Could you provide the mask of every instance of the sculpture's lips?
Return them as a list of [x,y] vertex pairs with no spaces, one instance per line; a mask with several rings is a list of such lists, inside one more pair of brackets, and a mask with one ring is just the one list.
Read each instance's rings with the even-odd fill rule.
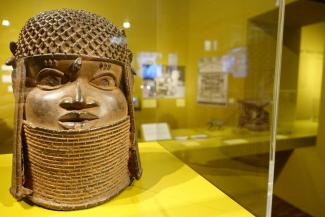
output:
[[99,117],[93,114],[86,112],[70,112],[64,115],[59,118],[59,121],[64,122],[81,122],[87,120],[91,120],[98,119]]
[[95,123],[91,121],[94,120],[95,120],[99,118],[99,117],[93,114],[86,112],[70,112],[64,115],[59,118],[59,125],[65,129],[86,129],[91,128]]

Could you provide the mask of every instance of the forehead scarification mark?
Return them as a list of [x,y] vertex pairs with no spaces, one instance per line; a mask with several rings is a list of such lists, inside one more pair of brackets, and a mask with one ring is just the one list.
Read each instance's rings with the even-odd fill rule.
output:
[[107,71],[105,70],[110,70],[111,66],[111,63],[105,62],[101,62],[99,66],[100,70]]
[[56,60],[54,59],[48,58],[50,59],[44,59],[43,62],[44,66],[47,67],[54,67],[58,65],[56,64],[58,64]]

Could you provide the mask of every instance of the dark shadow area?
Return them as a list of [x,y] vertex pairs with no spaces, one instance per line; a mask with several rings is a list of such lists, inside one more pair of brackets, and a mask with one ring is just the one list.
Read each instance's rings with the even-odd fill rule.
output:
[[294,150],[288,150],[286,151],[277,151],[276,154],[276,162],[274,170],[274,181],[275,183],[277,179],[287,162],[293,151]]
[[274,195],[273,197],[272,208],[272,217],[289,217],[287,216],[294,217],[312,217],[291,204]]

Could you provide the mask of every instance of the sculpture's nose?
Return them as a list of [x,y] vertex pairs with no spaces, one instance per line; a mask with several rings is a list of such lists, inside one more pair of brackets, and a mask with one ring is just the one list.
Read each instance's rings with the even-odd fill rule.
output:
[[94,100],[86,95],[86,89],[77,79],[76,84],[74,89],[73,87],[73,94],[70,95],[72,96],[66,97],[60,102],[60,106],[65,109],[70,110],[79,110],[87,108],[90,108],[98,106],[98,103]]

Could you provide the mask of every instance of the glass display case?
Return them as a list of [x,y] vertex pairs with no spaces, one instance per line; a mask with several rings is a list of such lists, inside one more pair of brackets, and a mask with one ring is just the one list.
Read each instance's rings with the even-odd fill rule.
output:
[[[278,134],[291,137],[292,138],[278,141],[276,155],[276,164],[274,186],[274,201],[280,200],[285,201],[297,209],[303,214],[309,216],[325,216],[324,199],[325,192],[323,188],[324,179],[323,172],[325,168],[324,157],[324,105],[324,71],[325,13],[325,5],[324,1],[295,1],[286,5],[286,17],[284,25],[283,46],[283,55],[279,104],[279,113]],[[287,148],[294,144],[296,149]],[[288,146],[286,149],[280,148],[284,145]],[[302,16],[297,20],[298,14]]]
[[[129,83],[124,84],[125,94],[135,119],[135,129],[131,126],[137,138],[143,173],[143,177],[111,200],[95,208],[75,212],[79,216],[107,215],[106,213],[130,216],[161,216],[271,216],[275,152],[275,143],[280,140],[278,150],[289,148],[285,141],[295,136],[292,132],[292,114],[283,114],[280,108],[279,125],[283,130],[276,136],[276,129],[278,114],[278,98],[289,104],[295,96],[289,91],[279,93],[284,7],[284,1],[266,0],[262,1],[252,0],[239,1],[235,0],[220,1],[206,0],[138,0],[127,1],[115,0],[49,1],[31,0],[22,2],[14,1],[4,1],[1,8],[0,45],[1,50],[0,113],[0,161],[2,166],[1,175],[4,179],[0,187],[1,198],[0,211],[15,216],[52,216],[54,212],[22,202],[16,202],[9,192],[12,153],[16,121],[27,119],[24,108],[19,120],[14,120],[15,106],[14,92],[18,96],[24,93],[14,90],[11,73],[13,69],[4,63],[12,56],[9,47],[11,41],[17,41],[21,30],[28,19],[41,12],[61,8],[82,9],[102,16],[110,20],[126,34],[128,47],[133,53],[130,68],[123,66],[136,75],[133,83],[124,77]],[[32,101],[23,101],[20,105],[16,98],[18,106],[33,107]],[[79,93],[86,97],[92,91],[85,89]],[[74,215],[74,212],[66,212],[62,215]],[[59,19],[58,24],[69,21]],[[115,120],[117,113],[110,117]],[[79,107],[74,110],[88,109]],[[30,138],[22,136],[22,140]]]

